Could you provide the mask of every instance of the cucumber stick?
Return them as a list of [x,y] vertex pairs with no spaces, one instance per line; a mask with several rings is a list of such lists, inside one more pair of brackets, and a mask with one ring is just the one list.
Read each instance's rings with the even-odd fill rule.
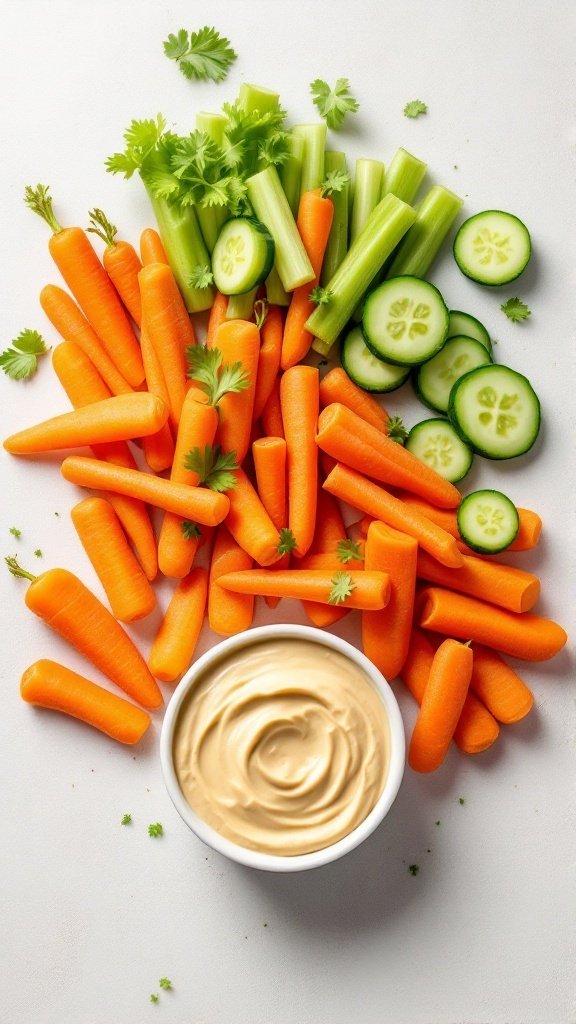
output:
[[491,362],[491,356],[484,346],[479,342],[465,336],[457,336],[447,340],[440,351],[432,358],[421,365],[417,371],[414,381],[416,393],[423,403],[436,411],[447,413],[450,394],[453,384],[466,373],[475,368]]
[[364,304],[362,324],[367,345],[378,358],[403,366],[413,366],[431,358],[444,344],[448,328],[448,310],[438,290],[430,283],[411,276],[402,276],[385,281],[368,294]]
[[513,502],[504,494],[495,490],[485,489],[472,492],[462,500],[457,513],[457,523],[460,536],[469,547],[480,553],[494,554],[504,550],[515,540],[519,529],[519,514]]
[[529,232],[523,223],[515,216],[507,212],[495,210],[487,210],[472,216],[461,225],[454,241],[454,257],[459,268],[466,276],[479,283],[495,286],[506,284],[516,279],[526,267],[531,255],[531,241]]
[[540,424],[540,404],[538,398],[526,377],[505,366],[490,364],[471,371],[456,381],[450,393],[448,412],[449,418],[462,439],[480,454],[491,459],[505,459],[519,456],[530,449],[538,436]]
[[405,382],[410,373],[410,369],[387,363],[377,358],[366,345],[361,327],[357,326],[347,333],[342,343],[340,356],[342,366],[351,380],[364,390],[374,393],[386,393],[397,389]]
[[447,419],[431,418],[415,425],[411,430],[405,443],[405,447],[421,460],[450,482],[455,483],[463,479],[470,469],[473,461],[473,452],[461,439]]

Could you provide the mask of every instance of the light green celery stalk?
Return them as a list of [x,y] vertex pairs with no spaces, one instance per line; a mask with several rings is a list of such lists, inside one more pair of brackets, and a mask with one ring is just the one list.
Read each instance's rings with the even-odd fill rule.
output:
[[300,196],[300,187],[303,155],[304,151],[304,139],[290,131],[288,138],[288,155],[286,159],[279,167],[279,174],[281,182],[293,215],[296,219]]
[[204,112],[198,112],[196,115],[196,129],[203,132],[208,135],[215,144],[221,147],[224,139],[224,129],[227,123],[227,119],[223,114]]
[[328,302],[317,306],[305,324],[305,329],[314,335],[313,349],[323,355],[327,355],[376,273],[413,223],[416,217],[414,209],[392,195],[388,195],[376,206],[362,230],[355,240],[335,275],[327,284]]
[[246,181],[249,200],[258,218],[268,229],[274,241],[275,247],[275,264],[284,289],[288,292],[314,279],[314,272],[303,244],[275,167],[270,166],[250,177]]
[[303,140],[303,147],[302,166],[300,186],[300,193],[319,188],[324,178],[325,145],[327,129],[326,124],[322,123],[298,125],[292,129],[292,133]]
[[[335,193],[331,196],[334,208],[334,213],[332,225],[328,242],[323,261],[321,275],[321,285],[325,286],[333,276],[345,257],[348,246],[349,200],[350,186],[348,181],[339,192]],[[342,152],[326,151],[325,156],[325,176],[334,171],[347,172],[346,155]]]
[[264,114],[277,111],[279,106],[279,94],[263,88],[244,82],[241,86],[238,99],[239,106],[247,113],[253,113],[257,110],[260,114]]
[[212,253],[223,225],[229,219],[230,215],[227,207],[219,206],[203,207],[198,204],[195,208],[201,232],[207,248],[210,254]]
[[356,162],[353,186],[352,205],[350,223],[350,243],[353,243],[360,233],[372,212],[384,194],[384,164],[376,160],[360,158]]
[[236,319],[249,320],[253,317],[254,303],[256,299],[258,288],[256,287],[248,292],[236,295],[229,296],[228,304],[226,314],[226,319]]
[[265,282],[267,300],[271,304],[283,306],[289,306],[291,297],[283,287],[275,265]]
[[212,305],[214,297],[214,289],[210,286],[203,290],[190,286],[190,274],[197,267],[210,267],[210,257],[205,244],[194,208],[171,205],[165,200],[156,198],[147,190],[157,222],[160,236],[170,265],[189,312],[194,313],[209,309]]
[[415,157],[403,148],[399,148],[396,152],[386,171],[386,192],[393,194],[407,203],[411,204],[426,174],[427,166],[424,162]]
[[442,186],[436,185],[427,194],[418,208],[415,222],[400,244],[386,275],[387,278],[402,275],[412,275],[421,278],[425,277],[447,234],[463,204],[462,199]]

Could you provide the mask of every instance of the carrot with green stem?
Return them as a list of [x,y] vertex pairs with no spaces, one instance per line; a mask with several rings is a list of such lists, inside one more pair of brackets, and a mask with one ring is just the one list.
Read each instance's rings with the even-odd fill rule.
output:
[[412,624],[415,592],[418,545],[416,539],[391,528],[383,523],[373,522],[368,530],[365,552],[365,566],[367,570],[379,570],[389,573],[391,586],[390,600],[385,609],[379,612],[364,612],[362,616],[362,641],[365,654],[389,681],[393,679],[400,673],[408,652]]
[[[346,541],[347,537],[343,519],[336,499],[321,487],[318,488],[316,523],[313,541],[307,554],[300,563],[303,568],[313,554],[328,553],[334,556],[340,542]],[[310,602],[304,602],[303,606],[307,615],[314,625],[321,629],[334,624],[349,613],[346,609]]]
[[217,441],[226,452],[235,452],[238,463],[241,464],[249,448],[253,417],[254,402],[260,345],[260,336],[258,328],[255,324],[241,320],[228,320],[219,326],[208,350],[217,350],[227,371],[235,380],[235,386],[226,390],[219,399],[219,423],[216,436]]
[[365,477],[351,469],[338,463],[324,482],[324,488],[334,495],[359,510],[416,539],[421,547],[443,564],[451,568],[457,568],[463,564],[463,555],[459,552],[454,538],[415,510],[411,508]]
[[[279,533],[287,529],[287,489],[286,466],[286,443],[283,438],[273,437],[264,437],[252,442],[252,453],[258,493],[265,509]],[[287,568],[290,563],[290,553],[286,552],[275,564],[278,569]],[[279,599],[272,597],[265,598],[268,607],[275,608]]]
[[285,437],[280,397],[280,384],[281,378],[277,377],[273,385],[261,415],[261,420],[265,436],[270,436]]
[[276,305],[268,305],[263,322],[260,328],[261,344],[259,353],[253,414],[253,421],[259,420],[272,391],[279,371],[283,332],[284,328],[282,308]]
[[130,622],[144,618],[152,612],[156,604],[155,594],[147,578],[129,546],[119,520],[111,504],[103,498],[93,497],[83,500],[71,509],[71,518],[83,547],[105,591],[114,617],[124,622]]
[[227,528],[240,547],[261,566],[268,566],[277,561],[285,553],[282,547],[280,535],[245,472],[240,468],[235,472],[236,484],[229,492],[230,509],[226,519]]
[[121,302],[86,233],[79,227],[64,228],[56,221],[48,186],[38,185],[35,189],[28,185],[25,190],[25,203],[46,222],[53,232],[49,244],[50,253],[70,290],[101,341],[110,358],[131,386],[135,387],[143,382],[144,372],[138,343]]
[[40,303],[46,315],[54,327],[65,341],[76,344],[92,362],[112,395],[116,395],[129,393],[133,390],[109,355],[87,319],[67,292],[55,285],[46,285],[40,293]]
[[376,610],[385,606],[389,598],[389,578],[386,573],[357,570],[331,572],[324,569],[265,571],[254,569],[230,573],[219,578],[218,585],[236,593],[285,597],[304,601],[310,600],[326,604],[336,604],[361,610]]
[[219,635],[231,636],[250,628],[252,624],[254,612],[254,595],[235,594],[218,586],[218,579],[227,573],[252,569],[253,559],[235,541],[223,523],[218,528],[213,548],[210,569],[208,597],[208,619],[210,628]]
[[531,691],[510,666],[494,651],[480,645],[474,644],[474,663],[470,688],[501,724],[512,724],[524,718],[533,707],[534,697]]
[[[398,495],[405,503],[424,515],[454,537],[460,542],[460,534],[458,528],[456,511],[438,508],[412,494],[401,491]],[[538,514],[528,509],[517,508],[519,519],[519,530],[514,541],[506,550],[513,551],[523,551],[533,549],[538,543],[542,527],[542,520]]]
[[180,581],[175,590],[151,649],[149,659],[149,669],[154,676],[164,682],[172,682],[179,678],[191,664],[203,623],[205,614],[208,585],[208,574],[205,568],[195,568],[190,574]]
[[142,305],[142,318],[162,372],[169,399],[170,419],[172,426],[177,429],[182,406],[187,389],[185,348],[196,344],[193,326],[171,269],[167,264],[156,263],[145,266],[139,275]]
[[142,268],[142,264],[133,246],[124,240],[116,241],[117,229],[108,219],[102,210],[95,208],[89,212],[90,227],[86,231],[95,234],[103,240],[106,246],[103,256],[103,265],[117,292],[123,304],[139,328],[141,324],[141,300],[138,282],[138,274]]
[[[174,441],[170,425],[167,421],[159,431],[142,439],[142,447],[147,464],[153,472],[162,472],[171,466],[174,458]],[[167,408],[170,408],[169,396],[160,364],[152,344],[144,322],[141,331],[141,348],[147,387],[149,393],[154,395],[163,401]]]
[[147,266],[153,263],[161,263],[168,264],[168,259],[159,234],[154,228],[146,228],[141,232],[140,239],[140,258],[143,266]]
[[390,419],[389,415],[376,399],[352,382],[342,367],[336,367],[328,372],[320,381],[320,404],[323,409],[331,404],[338,403],[345,406],[381,432],[387,433],[388,424]]
[[160,691],[135,645],[112,615],[78,577],[64,569],[56,568],[35,576],[23,569],[14,558],[5,558],[6,563],[13,576],[30,580],[25,599],[26,606],[132,698],[147,708],[157,708],[163,703]]
[[331,199],[323,196],[320,189],[301,193],[297,219],[297,227],[315,275],[312,281],[299,287],[294,290],[288,310],[282,343],[281,366],[284,371],[297,364],[307,355],[314,336],[305,329],[305,323],[316,307],[313,297],[318,286],[324,255],[328,242],[334,214],[334,206]]
[[315,440],[319,407],[319,374],[317,369],[306,366],[293,366],[282,375],[280,386],[281,409],[287,447],[288,489],[288,526],[295,540],[294,556],[302,558],[312,544],[316,522],[316,511],[318,476],[318,452]]
[[540,581],[535,575],[515,567],[470,556],[463,555],[464,564],[459,569],[450,569],[441,565],[424,551],[419,551],[418,556],[417,572],[418,578],[486,601],[514,612],[523,612],[530,611],[536,603],[540,594]]
[[408,754],[408,762],[413,770],[424,773],[436,770],[444,761],[464,706],[472,674],[473,654],[470,646],[448,638],[440,646],[434,654],[428,679],[410,742]]
[[36,662],[23,673],[20,684],[20,693],[23,700],[32,705],[60,712],[84,722],[120,743],[131,745],[138,743],[149,727],[151,720],[146,712],[67,668],[51,660],[44,659]]
[[215,342],[216,332],[222,323],[226,323],[226,315],[228,307],[228,297],[217,291],[210,311],[207,328],[206,339],[206,346],[211,347]]

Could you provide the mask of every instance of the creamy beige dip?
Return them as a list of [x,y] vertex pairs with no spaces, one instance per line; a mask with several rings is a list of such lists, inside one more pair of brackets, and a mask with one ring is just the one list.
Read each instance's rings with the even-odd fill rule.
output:
[[287,638],[255,643],[237,652],[208,669],[185,699],[176,722],[173,751],[175,770],[184,796],[196,813],[223,836],[244,847],[266,853],[289,856],[321,850],[347,835],[366,818],[381,794],[388,771],[390,743],[389,728],[384,706],[368,676],[353,662],[330,648],[305,640]]

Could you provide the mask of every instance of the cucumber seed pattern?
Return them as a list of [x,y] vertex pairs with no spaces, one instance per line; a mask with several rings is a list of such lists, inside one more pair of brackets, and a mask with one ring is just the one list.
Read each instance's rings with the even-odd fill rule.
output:
[[430,306],[422,302],[415,302],[406,297],[392,302],[389,312],[390,319],[387,325],[387,330],[392,340],[399,341],[407,337],[411,340],[418,336],[426,335],[430,329],[426,321],[431,312]]

